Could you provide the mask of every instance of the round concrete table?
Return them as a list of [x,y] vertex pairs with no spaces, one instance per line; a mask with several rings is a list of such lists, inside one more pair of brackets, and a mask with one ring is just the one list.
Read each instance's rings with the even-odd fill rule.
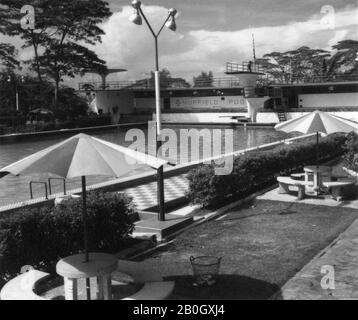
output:
[[[97,278],[98,291],[97,296],[100,300],[112,300],[111,281],[111,273],[117,269],[117,258],[112,255],[101,253],[89,253],[89,261],[85,262],[85,254],[79,254],[67,257],[59,261],[56,266],[56,272],[64,278],[65,298],[67,300],[78,300],[78,287],[77,283],[78,279],[82,279]],[[89,296],[87,296],[88,300]]]
[[305,181],[308,182],[310,181],[309,178],[310,175],[313,175],[313,189],[317,195],[322,187],[323,177],[326,177],[327,181],[331,181],[332,169],[331,167],[327,166],[320,166],[313,165],[311,166],[306,166],[304,167],[305,177]]

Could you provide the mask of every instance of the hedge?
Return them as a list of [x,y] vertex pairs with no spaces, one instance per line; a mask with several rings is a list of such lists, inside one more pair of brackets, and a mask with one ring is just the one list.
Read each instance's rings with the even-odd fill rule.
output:
[[[192,204],[198,204],[204,207],[215,208],[240,199],[266,187],[275,183],[276,176],[287,175],[294,171],[301,170],[303,166],[315,163],[316,147],[316,141],[307,141],[305,142],[298,142],[288,145],[283,145],[270,150],[264,150],[252,152],[239,156],[234,159],[232,173],[228,175],[215,175],[213,164],[204,164],[190,171],[188,175],[189,183],[189,188],[187,196]],[[320,140],[319,147],[320,162],[342,155],[344,152],[345,136],[341,134],[334,134]]]
[[358,135],[353,133],[350,133],[347,138],[345,145],[345,151],[346,151],[343,158],[345,166],[352,170],[356,172],[358,172]]
[[[15,214],[6,217],[0,220],[0,282],[16,276],[23,265],[31,265],[37,269],[49,272],[54,272],[57,261],[61,258],[83,251],[82,199],[72,199],[52,208],[23,209]],[[89,238],[91,251],[109,252],[113,253],[125,248],[133,229],[131,216],[135,211],[131,198],[121,194],[113,194],[94,191],[88,193],[87,200]]]

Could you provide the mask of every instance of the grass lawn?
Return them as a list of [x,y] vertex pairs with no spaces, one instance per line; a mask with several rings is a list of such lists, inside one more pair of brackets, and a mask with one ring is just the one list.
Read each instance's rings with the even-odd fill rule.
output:
[[[180,235],[171,243],[143,259],[152,264],[168,278],[177,281],[172,299],[267,299],[274,293],[289,279],[314,257],[317,253],[328,245],[358,217],[358,211],[353,209],[273,201],[260,200],[245,208],[234,210],[220,219],[214,221],[210,221],[186,231]],[[215,286],[207,288],[198,288],[193,286],[192,270],[189,256],[210,255],[222,257],[220,275]]]

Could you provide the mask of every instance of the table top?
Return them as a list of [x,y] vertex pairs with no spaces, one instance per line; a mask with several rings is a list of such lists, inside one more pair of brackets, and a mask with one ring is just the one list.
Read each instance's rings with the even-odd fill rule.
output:
[[305,166],[304,169],[305,172],[328,172],[332,170],[332,167],[326,166],[321,166],[323,165],[318,166],[314,165],[309,165],[311,166]]
[[75,279],[82,278],[96,277],[110,274],[117,269],[117,258],[113,255],[102,253],[94,253],[90,252],[89,255],[89,261],[85,262],[85,254],[79,254],[67,257],[62,259],[57,263],[56,268],[56,272],[63,277]]

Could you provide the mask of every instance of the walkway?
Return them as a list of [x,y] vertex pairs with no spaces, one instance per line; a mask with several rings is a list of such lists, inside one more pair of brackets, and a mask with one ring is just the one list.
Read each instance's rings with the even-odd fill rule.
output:
[[[357,220],[331,244],[319,253],[302,269],[281,288],[280,292],[274,295],[273,299],[295,300],[358,299],[358,221]],[[297,200],[297,196],[290,194],[278,194],[278,189],[276,188],[258,197],[259,200],[268,200],[284,202],[292,202],[322,206],[337,207],[337,215],[340,215],[339,208],[351,208],[358,209],[358,200],[338,202],[332,199],[327,195],[320,198],[312,197],[301,200]],[[335,289],[324,289],[321,284],[322,279],[328,275],[323,266],[333,266],[335,282]]]
[[[118,192],[124,192],[128,195],[134,198],[133,200],[137,207],[137,209],[142,211],[149,208],[155,207],[157,204],[157,182],[150,182],[152,183],[143,184],[136,186],[132,188],[121,190]],[[165,202],[168,202],[177,199],[185,197],[185,194],[188,189],[188,181],[186,177],[186,173],[181,175],[172,177],[164,179]]]
[[[321,252],[298,273],[285,284],[281,289],[280,294],[275,297],[276,299],[295,300],[312,300],[351,299],[358,300],[358,220],[356,220],[345,232],[341,234],[335,242]],[[334,289],[323,289],[321,285],[322,277],[327,276],[327,272],[321,272],[323,266],[333,266],[334,270]]]

